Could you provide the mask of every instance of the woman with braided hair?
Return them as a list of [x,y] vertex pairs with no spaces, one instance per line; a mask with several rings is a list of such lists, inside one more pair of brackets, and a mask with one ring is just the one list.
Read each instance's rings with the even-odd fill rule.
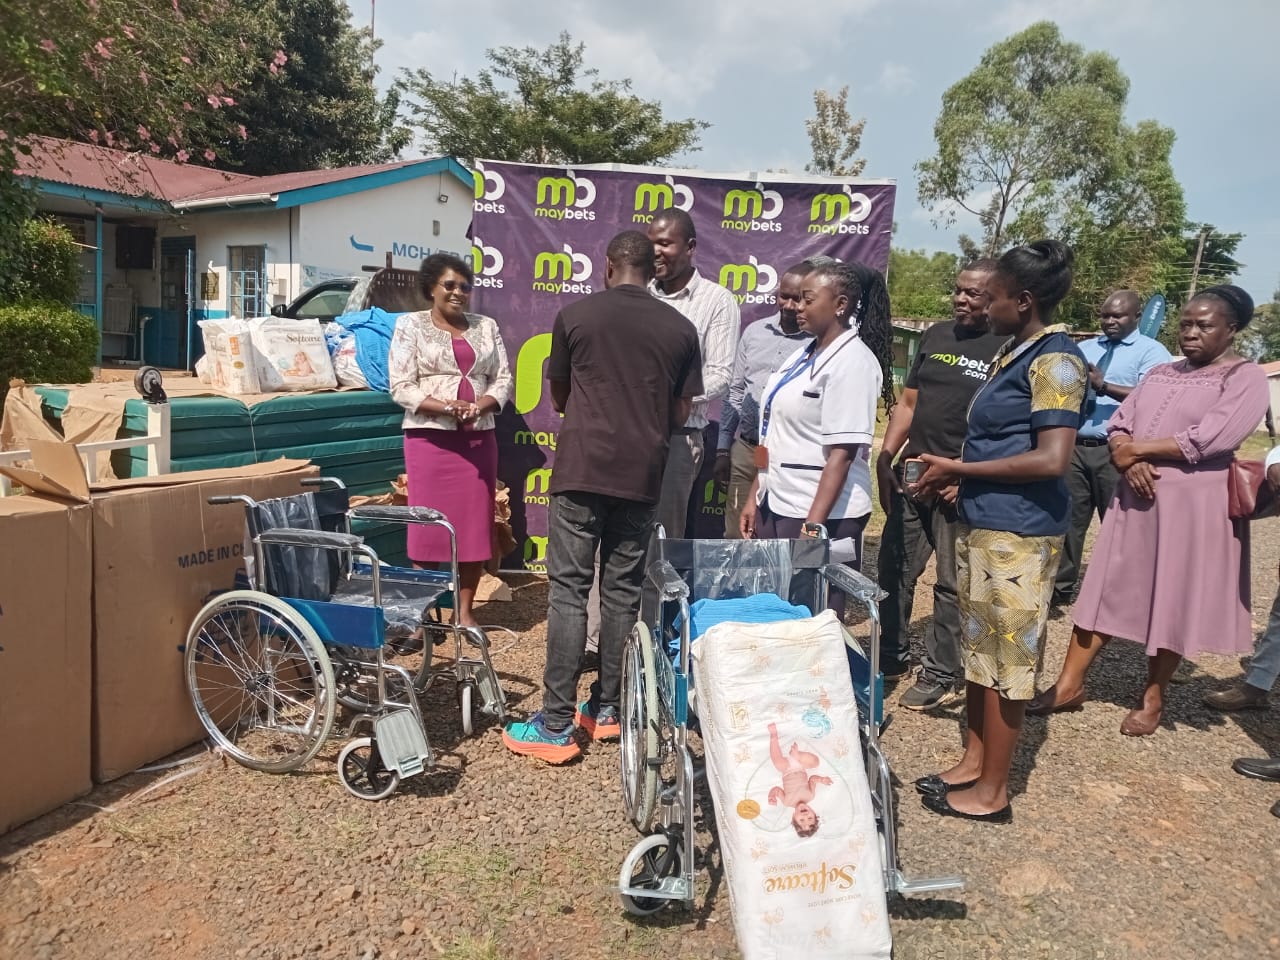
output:
[[1229,517],[1228,473],[1236,450],[1260,424],[1268,405],[1267,377],[1258,365],[1234,352],[1237,336],[1252,320],[1253,300],[1239,286],[1211,286],[1191,298],[1183,309],[1178,330],[1182,359],[1153,368],[1113,414],[1107,429],[1112,462],[1122,475],[1103,523],[1073,614],[1075,630],[1058,680],[1027,708],[1041,714],[1082,707],[1086,700],[1085,681],[1090,667],[1111,636],[1143,643],[1148,655],[1148,674],[1138,702],[1121,724],[1121,734],[1146,737],[1161,725],[1166,687],[1182,659],[1204,653],[1235,655],[1251,652],[1253,643],[1247,521]]
[[[861,565],[862,534],[871,514],[870,449],[874,433],[878,400],[885,385],[892,397],[890,333],[887,300],[873,293],[884,280],[871,270],[865,288],[860,278],[868,268],[833,261],[816,266],[803,277],[797,320],[800,329],[812,335],[812,341],[796,350],[768,380],[761,401],[757,463],[760,470],[740,517],[742,537],[793,539],[807,535],[806,524],[824,524],[831,539],[852,541],[855,568]],[[842,615],[844,595],[832,590],[828,605]]]

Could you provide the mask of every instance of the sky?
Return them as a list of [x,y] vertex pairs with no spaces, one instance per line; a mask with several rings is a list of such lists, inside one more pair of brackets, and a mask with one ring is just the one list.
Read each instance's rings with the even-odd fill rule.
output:
[[[1173,164],[1185,193],[1189,218],[1244,237],[1236,256],[1247,265],[1237,281],[1262,303],[1280,286],[1280,87],[1273,66],[1280,29],[1280,3],[1272,0],[968,0],[815,0],[802,4],[761,0],[650,0],[643,4],[618,0],[471,0],[461,7],[402,0],[380,0],[376,5],[379,82],[383,87],[403,68],[425,67],[438,77],[473,75],[485,63],[485,49],[507,45],[545,48],[564,30],[586,44],[586,62],[608,80],[630,79],[636,95],[661,102],[666,117],[709,121],[698,151],[674,158],[671,164],[713,171],[787,170],[799,174],[811,156],[804,121],[813,114],[812,91],[849,86],[850,113],[867,119],[860,154],[868,160],[863,176],[897,180],[895,246],[956,252],[959,233],[979,234],[974,220],[939,228],[917,199],[914,165],[934,152],[933,128],[945,89],[971,71],[988,47],[1040,19],[1056,22],[1068,40],[1115,55],[1131,83],[1126,120],[1153,119],[1176,130]],[[368,26],[373,0],[348,0],[356,26]]]

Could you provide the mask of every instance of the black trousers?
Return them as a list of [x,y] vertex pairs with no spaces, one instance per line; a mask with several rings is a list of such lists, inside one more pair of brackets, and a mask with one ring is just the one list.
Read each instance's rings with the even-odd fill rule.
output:
[[1110,452],[1107,444],[1089,445],[1077,443],[1065,478],[1071,501],[1070,527],[1066,536],[1053,592],[1053,603],[1063,605],[1072,603],[1077,590],[1085,538],[1094,514],[1102,518],[1114,494],[1119,475],[1110,461]]
[[961,624],[956,591],[955,545],[959,524],[955,507],[940,500],[921,502],[895,492],[882,536],[879,557],[879,583],[888,595],[882,603],[882,669],[887,673],[905,672],[909,662],[909,647],[905,632],[911,621],[916,584],[932,555],[936,554],[936,577],[932,628],[925,640],[925,653],[921,663],[921,677],[946,685],[959,683],[964,677],[960,659]]

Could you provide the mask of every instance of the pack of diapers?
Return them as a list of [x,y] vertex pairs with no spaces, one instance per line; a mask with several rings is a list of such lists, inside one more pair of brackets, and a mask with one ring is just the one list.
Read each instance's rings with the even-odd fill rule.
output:
[[258,380],[263,392],[276,392],[335,389],[338,383],[319,319],[297,319],[278,317],[266,317],[248,321],[255,356]]
[[205,352],[201,379],[216,389],[235,395],[256,394],[262,392],[258,377],[256,358],[248,322],[237,318],[199,321]]
[[726,622],[712,626],[692,644],[693,671],[707,769],[739,948],[746,960],[776,960],[799,957],[809,960],[889,960],[891,945],[880,844],[860,746],[858,714],[840,624],[831,611],[813,617],[761,624]]

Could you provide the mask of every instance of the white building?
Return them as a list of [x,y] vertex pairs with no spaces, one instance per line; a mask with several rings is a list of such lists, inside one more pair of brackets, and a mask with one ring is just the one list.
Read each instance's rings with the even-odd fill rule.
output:
[[104,357],[140,361],[168,368],[190,368],[203,349],[196,322],[206,318],[262,316],[324,278],[359,275],[386,265],[415,268],[424,257],[438,250],[468,252],[473,176],[455,160],[447,157],[258,177],[226,173],[63,140],[35,138],[32,155],[20,158],[19,172],[30,178],[38,194],[38,209],[65,222],[82,245],[84,269],[78,308],[98,320]]

